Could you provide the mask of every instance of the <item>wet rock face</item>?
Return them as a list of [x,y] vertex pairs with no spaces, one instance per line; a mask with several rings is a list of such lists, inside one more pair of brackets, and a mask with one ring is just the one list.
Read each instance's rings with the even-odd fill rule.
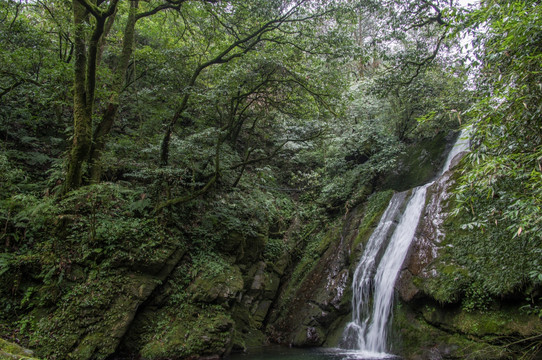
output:
[[[419,287],[414,284],[413,280],[417,278],[426,279],[435,276],[436,272],[432,265],[435,260],[438,256],[440,244],[445,235],[442,225],[448,214],[443,210],[443,206],[451,196],[450,189],[454,182],[452,176],[454,171],[452,170],[445,173],[428,188],[426,198],[426,206],[418,225],[415,235],[395,286],[402,300],[408,302],[421,295]],[[456,165],[465,153],[460,153],[452,160],[451,169]]]
[[290,291],[290,300],[284,305],[285,309],[276,309],[269,328],[273,341],[284,344],[303,347],[308,346],[320,346],[325,342],[335,323],[350,311],[350,296],[349,292],[350,284],[350,253],[358,233],[357,231],[362,214],[360,209],[355,209],[347,218],[339,230],[332,231],[325,235],[328,240],[324,239],[324,242],[329,241],[329,245],[313,267],[298,284],[288,284],[279,296],[287,296],[286,291]]

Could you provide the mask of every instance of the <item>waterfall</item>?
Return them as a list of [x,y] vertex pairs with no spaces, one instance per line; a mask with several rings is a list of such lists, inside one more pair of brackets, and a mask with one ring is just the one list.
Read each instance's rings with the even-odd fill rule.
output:
[[[388,330],[390,326],[390,320],[395,282],[404,261],[413,238],[421,215],[425,206],[426,189],[434,182],[430,182],[413,190],[401,215],[400,210],[406,198],[406,192],[394,194],[377,227],[369,239],[363,254],[353,276],[352,321],[347,325],[343,334],[342,346],[349,349],[361,350],[364,357],[387,357]],[[457,141],[449,153],[439,177],[448,170],[454,157],[461,152],[467,150],[469,143],[468,138],[469,130],[465,129],[461,133]],[[398,216],[397,226],[392,228]]]
[[370,321],[369,305],[372,285],[375,271],[376,271],[376,260],[384,242],[389,235],[394,223],[394,219],[398,216],[400,207],[404,202],[406,193],[396,193],[392,198],[386,210],[382,216],[379,223],[369,239],[362,257],[354,273],[352,288],[353,288],[352,309],[354,320],[347,325],[343,337],[343,343],[345,347],[352,349],[366,349],[364,333],[365,334]]

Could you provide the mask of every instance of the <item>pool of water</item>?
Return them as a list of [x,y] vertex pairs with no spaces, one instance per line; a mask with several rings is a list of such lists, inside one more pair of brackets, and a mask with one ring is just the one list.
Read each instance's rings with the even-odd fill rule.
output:
[[249,349],[247,353],[237,354],[233,354],[228,357],[229,360],[385,360],[401,360],[397,356],[381,353],[374,353],[334,348],[292,348],[277,346],[267,346],[261,348]]

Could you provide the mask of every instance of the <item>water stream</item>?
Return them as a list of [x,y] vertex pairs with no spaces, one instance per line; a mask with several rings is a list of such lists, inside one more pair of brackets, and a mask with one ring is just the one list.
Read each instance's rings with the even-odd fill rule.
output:
[[[404,261],[413,238],[421,215],[425,206],[426,189],[434,182],[430,182],[422,186],[413,189],[404,211],[399,213],[406,197],[406,193],[395,194],[391,200],[376,229],[368,241],[364,252],[355,271],[353,279],[352,320],[346,327],[343,336],[341,347],[358,350],[360,358],[385,358],[389,356],[388,331],[391,325],[391,314],[395,282]],[[455,156],[468,148],[468,130],[464,130],[449,153],[439,177],[448,170]]]

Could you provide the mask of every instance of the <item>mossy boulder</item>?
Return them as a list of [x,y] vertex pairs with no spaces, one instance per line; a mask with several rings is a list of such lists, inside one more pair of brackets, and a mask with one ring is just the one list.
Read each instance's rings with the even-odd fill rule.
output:
[[211,275],[203,274],[198,275],[191,285],[189,286],[187,290],[194,302],[207,303],[215,303],[228,306],[244,287],[243,278],[239,268],[236,266],[229,266],[219,273]]
[[210,356],[220,356],[229,353],[233,345],[233,327],[234,323],[230,316],[220,307],[195,307],[189,306],[180,313],[176,314],[167,310],[163,312],[158,316],[155,330],[157,330],[143,347],[140,352],[144,358],[153,359],[178,358],[194,358]]
[[24,348],[19,345],[5,340],[0,338],[0,360],[13,360],[26,359],[31,360],[38,359],[34,357],[34,351]]

